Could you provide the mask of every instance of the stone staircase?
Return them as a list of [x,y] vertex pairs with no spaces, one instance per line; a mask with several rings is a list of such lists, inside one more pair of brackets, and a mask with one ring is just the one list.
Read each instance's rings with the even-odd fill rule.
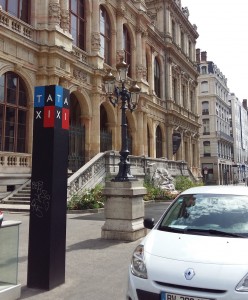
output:
[[[109,180],[118,173],[119,154],[114,151],[108,151],[104,153],[99,153],[76,172],[68,177],[67,186],[67,198],[68,200],[74,195],[82,190],[89,189],[100,183],[104,183],[106,178]],[[131,166],[131,174],[138,178],[144,178],[144,175],[150,173],[154,166],[166,168],[172,176],[182,175],[194,178],[194,176],[188,168],[186,162],[174,161],[170,161],[163,159],[155,159],[144,157],[140,157],[130,156],[129,158]],[[29,211],[30,206],[31,188],[31,181],[30,179],[0,201],[0,210],[23,211]]]
[[28,184],[23,186],[22,189],[16,191],[16,193],[10,194],[7,201],[8,201],[9,204],[14,204],[29,205],[30,203],[31,187],[31,183],[29,182]]
[[20,212],[29,212],[30,206],[31,186],[31,180],[29,180],[9,194],[4,198],[0,201],[0,209],[1,211]]

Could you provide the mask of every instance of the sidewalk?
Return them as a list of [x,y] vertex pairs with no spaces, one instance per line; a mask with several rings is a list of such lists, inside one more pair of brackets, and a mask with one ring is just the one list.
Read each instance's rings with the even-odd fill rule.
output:
[[[125,242],[101,239],[101,228],[104,223],[104,212],[97,213],[71,214],[67,214],[67,235],[66,258],[66,279],[65,284],[61,285],[56,288],[49,291],[26,288],[27,278],[28,240],[29,212],[22,212],[18,213],[12,212],[5,212],[4,215],[5,220],[14,220],[21,221],[20,230],[19,261],[19,267],[18,280],[22,285],[21,299],[38,300],[104,300],[126,300],[125,296],[127,284],[127,276],[128,268],[133,250],[139,244],[139,240],[132,242]],[[145,216],[153,216],[157,221],[169,203],[153,203],[145,206]]]

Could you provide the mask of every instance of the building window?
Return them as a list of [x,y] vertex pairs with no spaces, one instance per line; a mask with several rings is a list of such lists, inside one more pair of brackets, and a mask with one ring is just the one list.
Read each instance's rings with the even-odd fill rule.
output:
[[27,0],[17,0],[13,1],[9,0],[0,0],[0,6],[2,6],[2,9],[8,12],[12,15],[18,18],[27,23],[31,22],[30,21],[30,9],[31,1]]
[[80,48],[80,49],[85,50],[85,15],[84,0],[70,0],[70,23],[71,21],[70,28],[70,33],[72,34],[73,40],[73,44]]
[[207,93],[208,91],[208,82],[207,81],[203,81],[202,83],[201,81],[201,93]]
[[8,72],[0,77],[0,151],[20,152],[22,153],[27,152],[26,145],[26,133],[27,111],[28,113],[27,104],[27,96],[26,89],[25,85],[23,81],[19,76],[12,72]]
[[188,55],[191,60],[192,58],[192,45],[191,41],[189,41],[188,46]]
[[160,82],[160,67],[158,61],[158,60],[155,56],[154,63],[154,90],[156,94],[156,96],[160,98],[161,97]]
[[110,59],[111,57],[111,30],[109,17],[104,7],[100,6],[100,53],[104,58],[105,64],[106,62],[109,66],[111,63]]
[[194,101],[194,92],[192,91],[190,91],[190,108],[191,112],[195,112]]
[[182,99],[184,108],[188,109],[186,108],[188,108],[187,101],[187,90],[185,85],[183,83],[182,88]]
[[146,53],[146,80],[148,83],[149,77],[148,71],[149,61],[148,56]]
[[209,135],[210,133],[210,128],[208,127],[210,127],[209,123],[209,119],[204,119],[202,120],[203,126],[203,135]]
[[207,74],[207,67],[206,66],[202,66],[201,69],[201,74]]
[[176,42],[176,26],[174,21],[172,19],[172,38],[173,42]]
[[162,132],[160,126],[157,126],[156,131],[156,158],[161,158],[162,156]]
[[172,85],[173,91],[173,97],[175,102],[177,103],[178,102],[178,98],[177,94],[178,96],[177,91],[178,91],[177,84],[177,78],[173,77],[173,87]]
[[184,37],[185,39],[184,34],[181,30],[181,48],[184,53],[185,48],[185,44]]
[[203,101],[202,104],[202,115],[209,115],[209,102],[207,101]]
[[128,77],[131,77],[132,72],[131,67],[131,42],[129,33],[126,26],[124,24],[123,29],[123,43],[124,57],[124,61],[129,65],[128,72]]
[[210,157],[211,155],[210,145],[210,141],[204,141],[203,143],[204,153],[204,157]]

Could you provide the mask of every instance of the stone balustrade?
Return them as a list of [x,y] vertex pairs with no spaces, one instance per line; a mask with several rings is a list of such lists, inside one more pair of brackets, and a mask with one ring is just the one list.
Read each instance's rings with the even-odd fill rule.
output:
[[17,18],[5,11],[1,10],[0,11],[0,25],[4,27],[6,27],[11,30],[33,41],[35,29],[31,26]]
[[[68,179],[67,195],[68,199],[77,193],[85,189],[93,188],[96,184],[101,183],[104,185],[106,178],[114,178],[117,174],[119,169],[118,165],[120,157],[118,151],[108,151],[104,153],[100,153],[93,158],[81,168],[71,176]],[[185,176],[192,177],[188,169],[186,162],[176,161],[168,161],[167,159],[159,158],[150,158],[143,156],[134,156],[130,155],[128,158],[130,163],[131,174],[138,178],[144,179],[145,174],[149,174],[151,178],[156,168],[163,168],[167,169],[171,176],[183,175]]]
[[27,168],[27,172],[30,172],[31,168],[31,154],[20,153],[8,152],[0,152],[0,172],[1,174],[1,169],[7,171],[5,170],[10,170],[11,172],[11,167],[14,167],[15,170],[12,171],[17,172],[18,172],[18,168],[16,167],[22,167],[21,172],[23,172],[23,168]]

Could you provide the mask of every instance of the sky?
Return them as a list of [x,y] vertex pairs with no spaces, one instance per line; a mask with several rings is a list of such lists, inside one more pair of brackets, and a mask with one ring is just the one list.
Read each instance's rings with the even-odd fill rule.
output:
[[198,37],[196,47],[207,52],[207,60],[215,63],[222,73],[227,79],[227,83],[230,93],[234,93],[239,100],[248,99],[248,15],[248,0],[209,0],[205,1],[201,0],[181,0],[182,7],[188,7],[189,13],[189,21],[197,26]]

